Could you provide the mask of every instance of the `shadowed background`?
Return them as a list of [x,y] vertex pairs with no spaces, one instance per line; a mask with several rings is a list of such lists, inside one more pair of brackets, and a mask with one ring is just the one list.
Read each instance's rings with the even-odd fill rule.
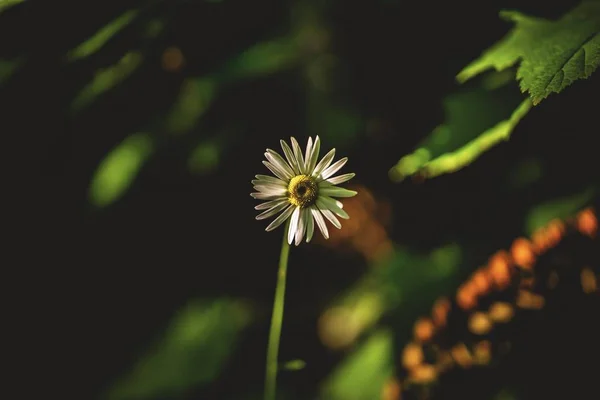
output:
[[[510,141],[498,145],[464,170],[428,180],[391,181],[387,171],[447,119],[444,112],[458,108],[457,132],[488,112],[510,112],[521,95],[513,82],[490,104],[456,96],[455,74],[508,31],[510,25],[498,18],[500,9],[513,9],[550,18],[558,17],[577,3],[496,0],[479,4],[384,1],[215,1],[47,2],[26,0],[0,3],[0,99],[3,131],[21,140],[27,155],[14,167],[29,174],[22,192],[22,205],[28,209],[22,233],[33,246],[21,256],[23,265],[47,265],[31,285],[31,293],[43,299],[36,318],[50,329],[37,354],[76,351],[65,372],[82,398],[137,399],[261,399],[267,338],[282,230],[265,233],[266,221],[256,221],[250,179],[268,171],[261,163],[265,148],[279,149],[279,140],[295,136],[304,147],[308,136],[321,135],[323,153],[333,147],[350,161],[342,171],[357,174],[348,186],[360,194],[344,202],[351,219],[329,239],[291,249],[280,359],[290,363],[279,377],[281,399],[374,400],[393,371],[414,322],[441,295],[451,295],[463,280],[493,252],[555,217],[566,217],[594,201],[599,175],[595,162],[598,152],[588,139],[597,126],[597,106],[598,76],[576,83],[562,94],[550,96],[517,126]],[[560,349],[517,350],[486,379],[483,398],[544,398],[557,393],[532,377],[556,373],[564,394],[584,393],[591,382],[558,355],[573,357],[575,341],[599,303],[571,296],[534,326],[541,335],[556,335],[552,343]],[[510,365],[524,365],[531,365],[532,381],[523,381]],[[576,349],[598,353],[598,341],[591,336]],[[473,377],[465,384],[456,383],[462,396],[468,396]],[[590,252],[582,262],[598,262],[598,252]],[[564,250],[570,260],[578,253],[576,246]]]

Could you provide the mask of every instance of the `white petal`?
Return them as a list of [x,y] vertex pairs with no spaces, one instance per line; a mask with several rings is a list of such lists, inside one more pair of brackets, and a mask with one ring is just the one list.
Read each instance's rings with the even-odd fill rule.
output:
[[335,197],[352,197],[356,195],[357,193],[356,191],[350,190],[335,186],[320,188],[318,193],[320,194]]
[[285,141],[281,140],[280,139],[280,143],[283,150],[286,158],[288,162],[292,168],[295,174],[300,174],[300,170],[297,164],[297,160],[289,146]]
[[311,208],[310,206],[311,213],[321,232],[325,238],[326,239],[330,238],[329,237],[328,230],[322,215],[318,209],[316,207],[312,206]]
[[291,215],[295,208],[295,207],[290,204],[282,213],[267,226],[266,231],[270,231],[276,228],[280,225]]
[[313,169],[314,170],[317,163],[319,153],[320,149],[320,139],[318,135],[317,135],[313,144],[310,156],[310,162],[307,161],[307,173],[312,174]]
[[257,192],[249,194],[253,197],[253,198],[263,200],[276,200],[281,198],[281,196],[269,194],[270,193]]
[[256,220],[260,220],[268,218],[273,215],[274,215],[283,209],[287,206],[286,202],[282,202],[282,203],[271,208],[267,210],[256,216]]
[[306,226],[306,218],[305,214],[304,209],[300,209],[298,225],[295,235],[295,245],[298,246],[301,242],[303,238]]
[[284,171],[267,161],[262,161],[265,166],[275,175],[279,178],[283,180],[289,180],[291,177]]
[[259,185],[268,185],[285,188],[288,186],[277,182],[283,182],[283,181],[277,178],[272,178],[276,180],[277,181],[270,181],[258,179],[252,180],[251,182],[254,186]]
[[291,137],[292,147],[294,154],[300,170],[300,173],[305,174],[304,167],[304,161],[301,149],[298,143],[294,137]]
[[313,145],[312,138],[309,136],[306,149],[305,150],[305,154],[304,158],[305,164],[305,171],[309,172],[310,170],[308,169],[310,162],[310,157]]
[[319,195],[316,204],[321,209],[328,209],[332,211],[337,215],[345,219],[349,219],[348,215],[337,203],[341,203],[325,195]]
[[283,203],[288,203],[287,198],[282,198],[280,199],[274,200],[259,204],[260,205],[255,206],[255,210],[263,210],[271,208]]
[[260,191],[265,191],[260,189],[275,190],[281,190],[287,193],[287,187],[278,184],[268,183],[265,181],[259,181],[259,183],[254,184],[254,188]]
[[306,241],[308,244],[312,238],[314,231],[314,219],[309,208],[304,208],[304,212],[306,216]]
[[322,208],[318,207],[321,212],[336,228],[341,229],[341,224],[339,221],[331,211],[325,208]]
[[291,217],[288,233],[288,244],[291,244],[294,239],[298,225],[301,208],[296,206]]
[[333,185],[337,185],[348,181],[354,177],[356,173],[348,173],[346,174],[340,175],[336,177],[332,177],[327,179],[326,182],[328,182],[332,184]]
[[270,149],[267,149],[265,156],[270,162],[289,174],[290,177],[295,176],[294,172],[287,162],[276,152]]
[[323,179],[326,179],[330,177],[334,174],[345,165],[349,158],[345,157],[344,157],[333,164],[324,170],[321,175]]
[[262,193],[268,194],[274,196],[282,196],[286,194],[288,189],[277,186],[271,185],[255,185],[254,189]]
[[331,149],[316,166],[312,174],[313,177],[318,177],[322,172],[324,170],[328,167],[332,160],[335,155],[335,149]]
[[[259,174],[254,176],[259,180],[257,181],[264,181],[268,183],[278,184],[283,186],[287,186],[287,182],[278,178],[266,175],[263,175]],[[254,180],[252,182],[254,185]]]

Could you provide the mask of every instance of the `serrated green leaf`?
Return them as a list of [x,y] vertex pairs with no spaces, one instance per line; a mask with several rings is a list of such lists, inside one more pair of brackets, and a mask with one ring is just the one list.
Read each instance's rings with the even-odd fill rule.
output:
[[67,55],[67,61],[73,61],[84,58],[97,51],[117,33],[132,22],[138,14],[138,10],[129,10],[109,23],[98,31],[91,37],[72,50]]
[[600,0],[584,2],[560,20],[552,24],[552,30],[540,40],[527,52],[517,72],[517,78],[520,82],[522,92],[528,91],[534,104],[537,104],[551,93],[558,93],[578,79],[587,79],[600,64]]
[[600,66],[600,0],[586,0],[558,20],[554,21],[527,16],[515,11],[503,11],[500,17],[514,22],[515,26],[510,33],[462,70],[457,76],[457,80],[461,83],[488,69],[493,68],[499,71],[509,67],[520,61],[516,77],[523,92],[528,92],[535,106],[551,93],[558,93],[577,80],[587,78]]
[[506,86],[490,91],[482,89],[468,90],[452,94],[444,99],[444,107],[447,121],[434,129],[430,135],[421,143],[415,151],[401,158],[397,164],[390,171],[390,178],[395,181],[399,181],[411,175],[419,173],[426,177],[431,177],[456,171],[471,163],[485,151],[502,140],[506,140],[514,127],[527,111],[530,104],[528,100],[523,104],[523,97],[514,86]]
[[550,29],[550,23],[544,19],[527,16],[517,11],[501,11],[500,16],[502,19],[513,22],[516,26],[502,39],[487,50],[477,59],[472,62],[456,75],[457,80],[462,83],[487,70],[492,68],[498,71],[502,71],[512,66],[520,60],[535,43],[540,38],[547,34]]
[[168,329],[153,348],[149,349],[145,356],[141,357],[128,374],[121,379],[110,389],[105,397],[111,400],[136,400],[164,398],[177,398],[187,390],[212,381],[216,378],[233,350],[241,332],[251,320],[251,309],[243,301],[223,298],[210,301],[192,301],[171,322]]
[[96,206],[100,207],[104,207],[112,203],[116,200],[128,189],[144,162],[152,153],[154,146],[154,142],[150,135],[143,133],[138,133],[128,137],[109,153],[106,157],[99,165],[92,179],[89,192],[90,202]]

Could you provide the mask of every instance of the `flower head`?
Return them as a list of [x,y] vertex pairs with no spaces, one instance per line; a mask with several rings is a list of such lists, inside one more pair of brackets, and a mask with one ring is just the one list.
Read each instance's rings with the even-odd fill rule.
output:
[[291,138],[292,148],[284,140],[280,141],[285,157],[268,148],[265,153],[266,160],[262,163],[276,176],[256,175],[257,180],[251,180],[256,192],[250,195],[256,199],[267,201],[258,205],[254,209],[264,211],[255,218],[259,221],[281,213],[267,226],[266,231],[270,231],[276,228],[289,218],[291,218],[287,235],[288,242],[298,245],[306,235],[306,242],[310,241],[313,235],[315,222],[326,239],[330,236],[324,219],[329,220],[337,229],[342,228],[337,216],[348,220],[348,215],[343,209],[343,204],[333,197],[353,197],[357,192],[336,186],[353,178],[356,174],[348,173],[334,177],[333,175],[345,165],[348,159],[343,158],[332,164],[336,149],[331,150],[317,163],[321,141],[317,135],[314,141],[309,137],[304,156],[296,138]]

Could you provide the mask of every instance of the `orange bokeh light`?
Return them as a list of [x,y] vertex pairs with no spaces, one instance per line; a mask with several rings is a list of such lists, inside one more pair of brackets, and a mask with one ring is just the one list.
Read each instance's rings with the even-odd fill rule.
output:
[[431,340],[433,336],[435,331],[435,327],[431,319],[422,317],[418,319],[415,323],[414,328],[414,336],[418,341],[423,342]]
[[488,272],[492,282],[496,289],[503,289],[509,285],[512,273],[511,268],[511,259],[509,255],[506,251],[502,250],[497,252],[489,259],[488,266]]
[[591,237],[595,237],[598,229],[598,221],[596,216],[592,208],[587,208],[582,211],[577,215],[576,224],[578,230],[582,233],[586,235]]
[[536,256],[534,252],[534,248],[532,243],[528,239],[524,238],[518,238],[513,241],[511,248],[511,255],[513,259],[516,264],[527,269],[531,269],[536,261]]

